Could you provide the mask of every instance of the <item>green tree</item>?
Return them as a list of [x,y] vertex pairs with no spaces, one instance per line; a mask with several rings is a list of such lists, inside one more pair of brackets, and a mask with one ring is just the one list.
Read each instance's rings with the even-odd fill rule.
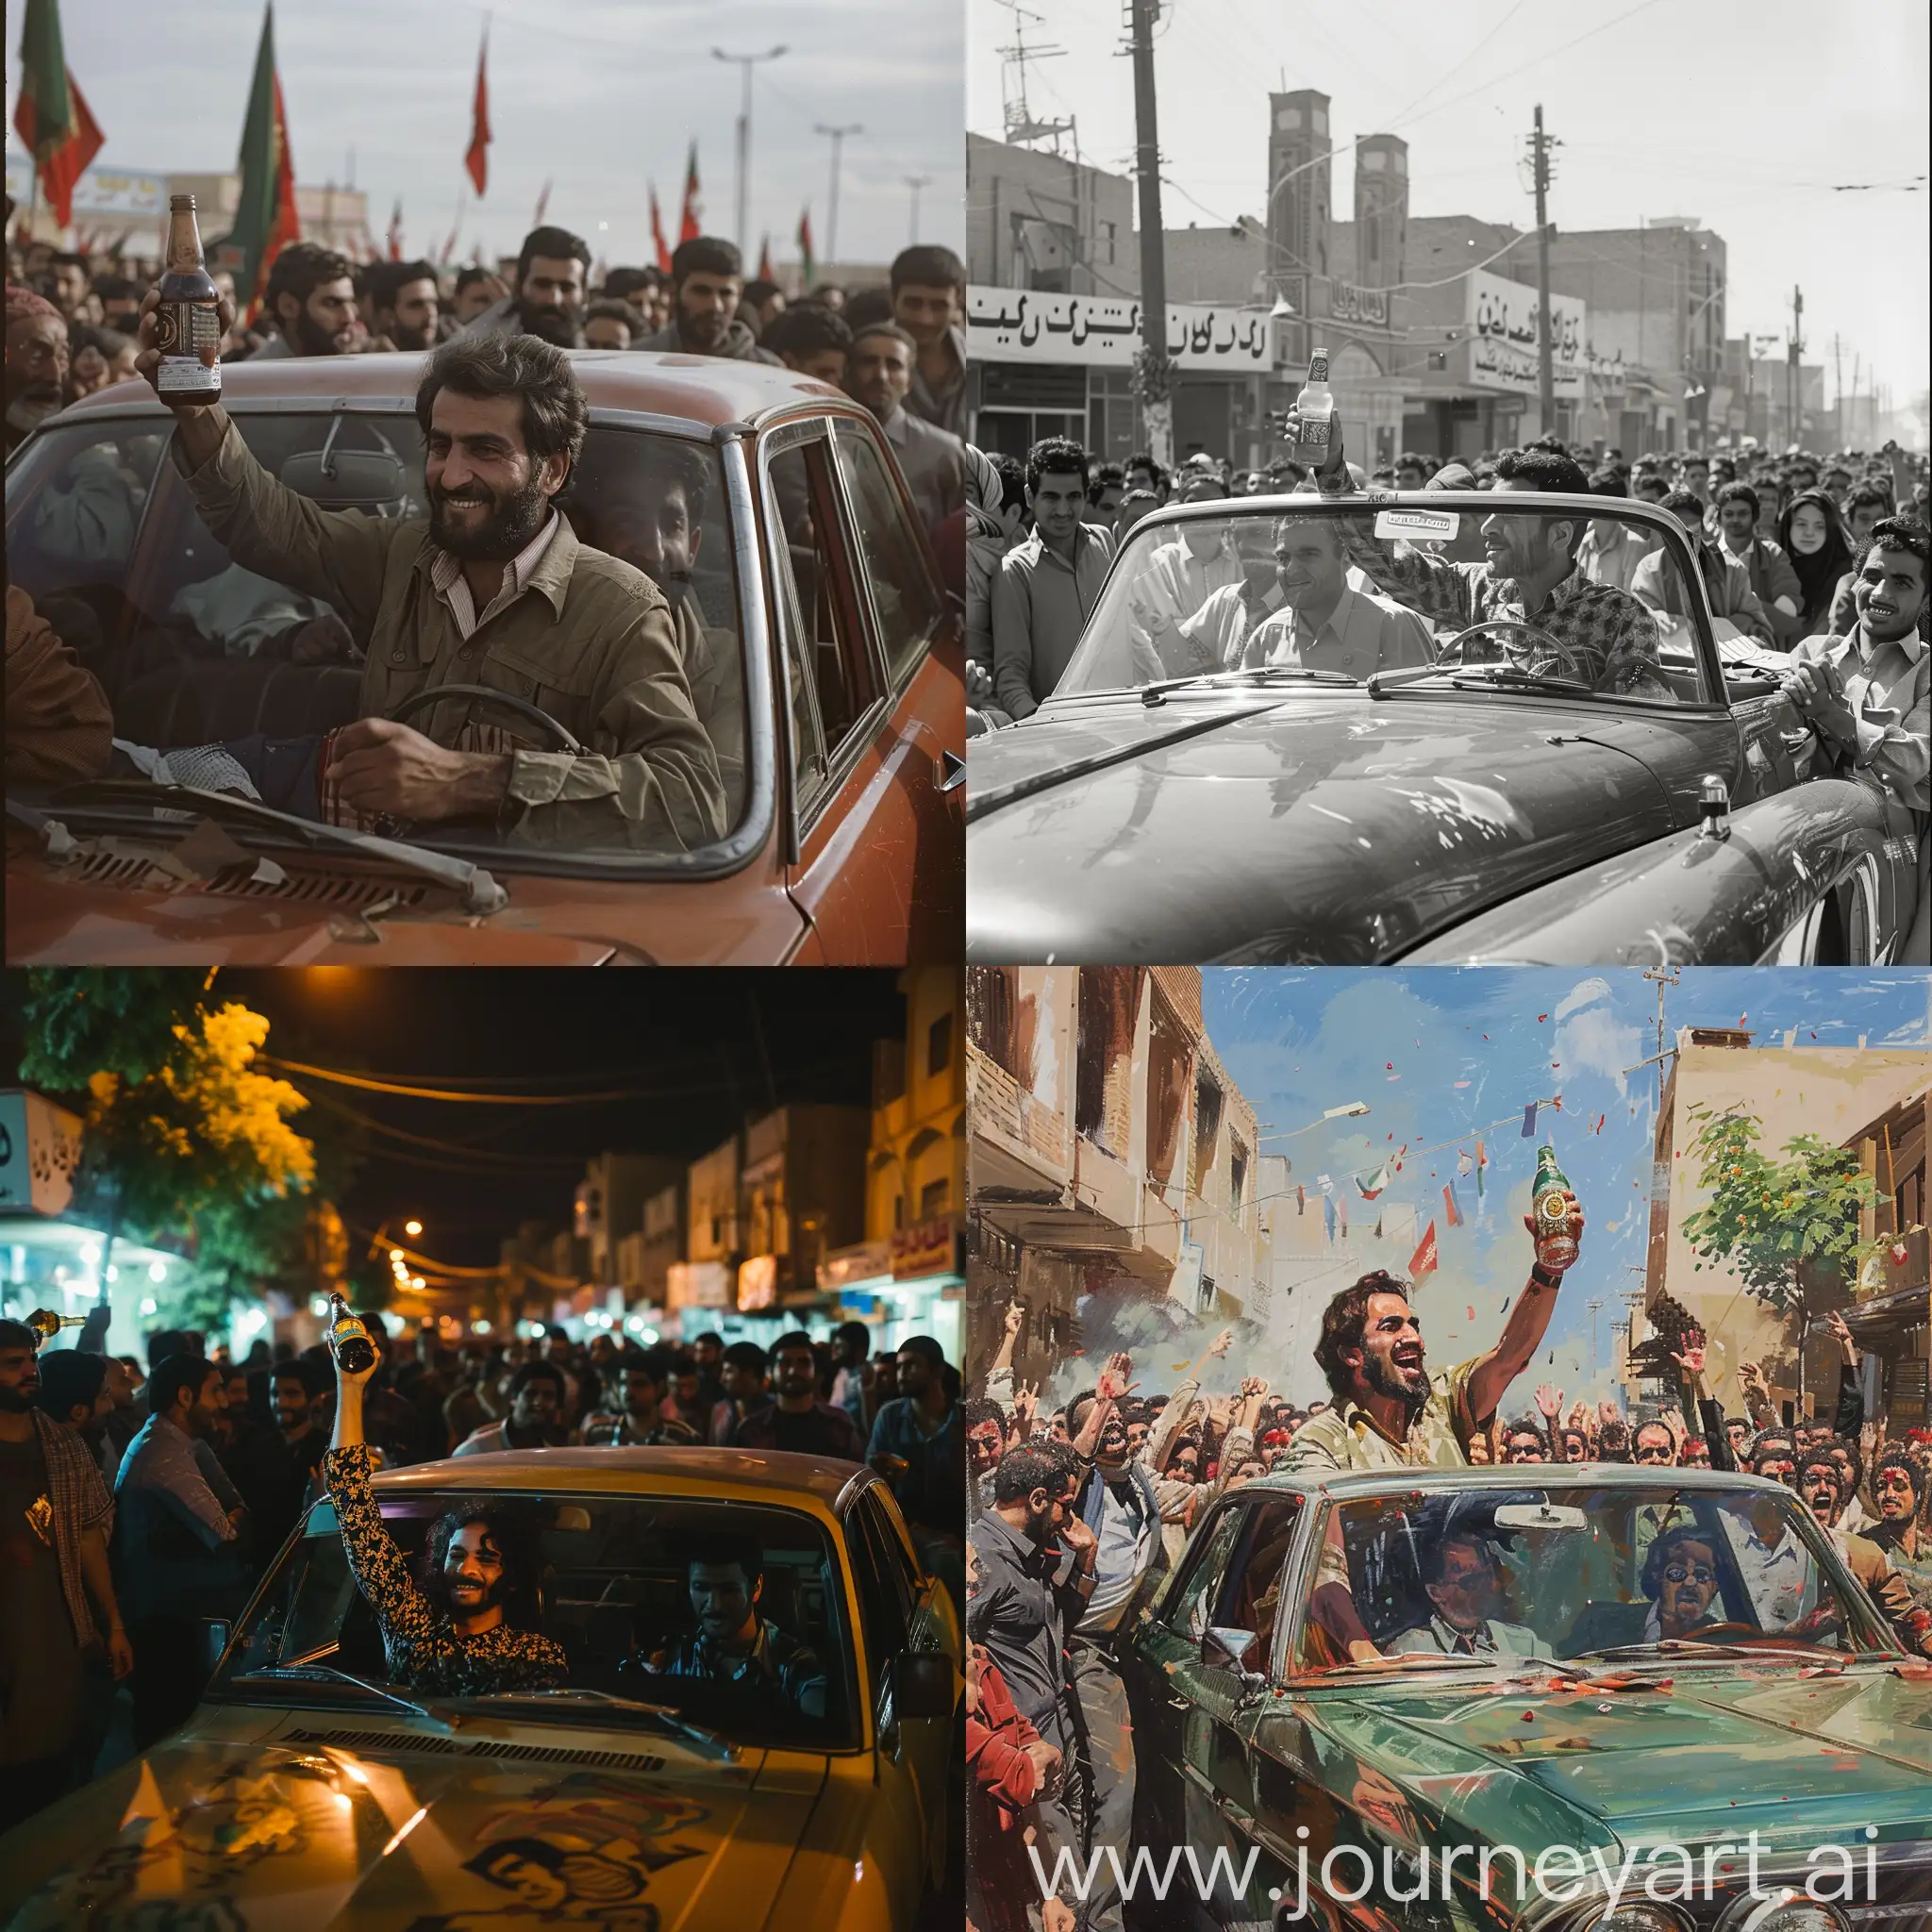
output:
[[1759,1145],[1761,1120],[1737,1108],[1721,1112],[1700,1104],[1689,1111],[1701,1124],[1689,1151],[1700,1160],[1699,1185],[1709,1193],[1708,1204],[1685,1219],[1684,1231],[1698,1262],[1727,1263],[1753,1295],[1779,1315],[1807,1314],[1804,1275],[1852,1278],[1864,1251],[1860,1239],[1860,1213],[1874,1204],[1877,1191],[1854,1154],[1813,1134],[1801,1134],[1785,1142],[1782,1160],[1766,1154]]

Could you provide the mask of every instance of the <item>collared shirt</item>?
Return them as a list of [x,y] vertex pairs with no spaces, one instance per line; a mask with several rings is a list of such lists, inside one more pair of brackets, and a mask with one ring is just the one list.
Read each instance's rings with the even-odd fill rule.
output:
[[1305,1423],[1292,1439],[1283,1460],[1287,1468],[1348,1471],[1413,1467],[1468,1467],[1466,1444],[1481,1420],[1469,1414],[1468,1378],[1481,1357],[1474,1357],[1431,1377],[1429,1400],[1400,1444],[1384,1435],[1364,1408],[1348,1398]]
[[1932,802],[1932,791],[1928,791],[1928,732],[1932,732],[1932,654],[1915,632],[1896,641],[1873,643],[1861,620],[1844,636],[1817,635],[1803,640],[1791,650],[1792,662],[1827,663],[1837,671],[1856,724],[1856,744],[1844,760],[1851,774],[1863,777],[1914,813],[1916,825],[1923,831]]
[[914,359],[911,384],[905,404],[921,418],[963,441],[966,435],[966,386],[967,347],[965,330],[959,325],[949,327],[945,338],[953,356],[953,376],[943,385],[936,389],[928,382],[917,356]]
[[1159,1549],[1159,1510],[1157,1499],[1151,1505],[1130,1467],[1116,1484],[1096,1469],[1090,1480],[1098,1483],[1100,1493],[1094,1589],[1075,1626],[1079,1635],[1092,1637],[1113,1631]]
[[1073,563],[1049,547],[1038,531],[1005,555],[991,588],[994,695],[999,708],[1017,720],[1030,715],[1059,683],[1091,614],[1113,556],[1113,537],[1096,525],[1078,525],[1075,531]]
[[754,1641],[746,1652],[724,1652],[702,1630],[642,1660],[644,1669],[652,1674],[765,1685],[777,1690],[793,1710],[804,1711],[806,1700],[815,1694],[820,1714],[824,1710],[827,1681],[825,1668],[807,1644],[760,1618]]
[[[1391,546],[1361,533],[1349,519],[1336,524],[1341,548],[1382,591],[1432,621],[1452,621],[1464,627],[1491,618],[1530,624],[1574,654],[1590,684],[1598,691],[1672,703],[1675,695],[1660,673],[1657,628],[1649,611],[1627,591],[1593,582],[1574,569],[1532,610],[1517,579],[1496,576],[1489,564],[1453,563],[1415,550],[1398,557]],[[1550,670],[1562,675],[1562,666],[1552,663]],[[1495,640],[1481,642],[1488,654]]]
[[1129,633],[1136,645],[1157,653],[1166,675],[1183,675],[1218,667],[1202,650],[1191,648],[1179,626],[1201,611],[1210,594],[1241,582],[1242,567],[1224,535],[1206,557],[1198,556],[1181,536],[1154,547],[1129,591]]
[[964,506],[966,459],[961,439],[937,427],[901,405],[880,425],[883,436],[891,446],[923,524],[929,532]]
[[902,1396],[885,1404],[878,1412],[865,1452],[868,1461],[884,1455],[901,1457],[908,1466],[886,1478],[908,1524],[958,1536],[963,1533],[966,1464],[962,1404],[953,1401],[938,1428],[929,1430],[917,1402]]
[[1501,1655],[1548,1658],[1554,1654],[1541,1638],[1530,1627],[1487,1619],[1474,1631],[1460,1631],[1435,1613],[1425,1626],[1402,1632],[1385,1647],[1389,1655]]
[[[1689,536],[1702,575],[1712,617],[1731,624],[1769,644],[1774,636],[1764,609],[1752,588],[1749,571],[1743,563],[1707,538],[1691,531]],[[1633,575],[1629,592],[1651,610],[1674,617],[1689,616],[1688,591],[1682,574],[1669,555],[1659,548],[1641,561]]]
[[1781,1631],[1807,1616],[1818,1602],[1818,1576],[1814,1563],[1795,1535],[1780,1523],[1781,1536],[1775,1544],[1765,1543],[1749,1519],[1725,1510],[1720,1519],[1760,1626],[1767,1631]]
[[125,1452],[115,1487],[117,1512],[111,1549],[116,1591],[125,1621],[131,1625],[149,1616],[231,1612],[244,1581],[240,1534],[226,1513],[239,1500],[209,1451],[164,1415],[150,1415]]
[[[1661,540],[1622,521],[1606,520],[1592,523],[1578,546],[1575,556],[1576,566],[1591,582],[1629,591],[1638,565],[1657,549]],[[1607,538],[1602,534],[1607,526],[1614,533]]]
[[1291,607],[1270,617],[1257,627],[1242,653],[1242,664],[1269,664],[1337,672],[1361,680],[1376,671],[1427,665],[1435,658],[1429,631],[1420,617],[1385,598],[1357,593],[1344,586],[1331,613],[1312,629],[1300,611]]
[[974,1520],[970,1536],[977,1561],[977,1590],[968,1598],[966,1612],[968,1634],[992,1655],[1018,1707],[1046,1740],[1064,1750],[1070,1745],[1064,1647],[1068,1617],[1077,1599],[1054,1582],[1061,1553],[1053,1545],[1036,1546],[995,1511],[990,1509]]
[[475,611],[471,588],[459,557],[432,543],[425,546],[431,584],[451,610],[460,637],[466,641],[484,624],[518,600],[528,588],[539,562],[549,548],[563,520],[554,508],[539,532],[504,569],[499,589],[479,615]]

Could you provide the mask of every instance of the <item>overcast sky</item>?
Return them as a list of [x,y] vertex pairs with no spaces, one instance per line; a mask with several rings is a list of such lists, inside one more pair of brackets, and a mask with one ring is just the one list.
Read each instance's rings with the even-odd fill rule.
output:
[[[1578,0],[1560,8],[1510,0],[1356,0],[1347,9],[1271,6],[1268,0],[1171,0],[1158,31],[1157,62],[1167,227],[1259,214],[1266,188],[1267,92],[1310,86],[1332,95],[1333,213],[1352,211],[1354,137],[1389,130],[1409,141],[1413,215],[1466,213],[1530,229],[1536,217],[1522,147],[1540,100],[1549,132],[1561,139],[1550,218],[1564,228],[1635,227],[1643,217],[1694,215],[1728,247],[1728,334],[1784,332],[1794,281],[1804,287],[1807,361],[1823,361],[1832,394],[1830,341],[1840,335],[1848,391],[1857,353],[1890,383],[1901,406],[1928,384],[1927,192],[1832,193],[1833,182],[1895,183],[1926,174],[1927,13],[1923,0],[1852,0],[1828,9],[1790,0]],[[1029,64],[1029,101],[1036,118],[1076,116],[1083,158],[1125,173],[1135,134],[1120,0],[1029,0],[1028,40],[1065,47],[1066,56]],[[1002,130],[1002,48],[1013,41],[1014,13],[992,0],[968,0],[968,126],[997,138]]]
[[[612,264],[648,260],[647,182],[655,181],[674,244],[689,141],[697,138],[708,229],[729,235],[734,218],[733,156],[741,72],[711,58],[712,45],[745,55],[789,41],[791,51],[754,77],[752,231],[770,231],[776,260],[796,259],[793,232],[808,197],[819,258],[825,258],[830,146],[813,125],[864,124],[845,143],[838,239],[841,258],[884,262],[909,240],[910,175],[933,177],[921,195],[921,240],[960,242],[962,17],[958,5],[861,0],[499,0],[490,8],[491,143],[487,199],[468,198],[460,250],[515,251],[547,176],[554,179],[547,218],[579,230]],[[379,238],[400,194],[407,247],[440,250],[455,218],[485,8],[457,0],[281,0],[275,12],[278,62],[300,182],[344,181],[350,152]],[[189,12],[130,7],[123,0],[62,0],[67,60],[108,139],[96,165],[163,172],[217,171],[235,165],[263,9],[258,0],[197,0]],[[18,9],[9,6],[6,75],[8,140],[19,82]]]

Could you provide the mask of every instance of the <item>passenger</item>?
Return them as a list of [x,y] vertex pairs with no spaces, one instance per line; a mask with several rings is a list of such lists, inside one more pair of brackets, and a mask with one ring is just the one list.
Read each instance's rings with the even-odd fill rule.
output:
[[[1704,526],[1705,506],[1691,490],[1669,491],[1660,506],[1674,514],[1683,525],[1702,577],[1712,618],[1770,646],[1776,639],[1769,617],[1751,586],[1749,570],[1707,536]],[[1636,566],[1629,592],[1652,611],[1682,619],[1690,614],[1689,591],[1674,558],[1660,548]]]
[[1424,1548],[1421,1580],[1435,1611],[1425,1624],[1399,1633],[1386,1648],[1390,1655],[1503,1655],[1547,1658],[1554,1655],[1542,1639],[1527,1625],[1502,1621],[1494,1614],[1504,1602],[1504,1586],[1494,1547],[1481,1536],[1447,1532]]
[[1346,564],[1338,537],[1339,519],[1290,518],[1276,524],[1274,549],[1275,573],[1287,608],[1260,621],[1244,643],[1240,660],[1244,666],[1266,664],[1338,672],[1361,680],[1376,671],[1428,665],[1434,658],[1429,629],[1421,618],[1384,596],[1352,591],[1345,580]]
[[824,1717],[828,1684],[824,1665],[808,1646],[766,1619],[758,1608],[764,1587],[764,1562],[755,1542],[723,1538],[691,1542],[686,1553],[688,1590],[698,1625],[694,1632],[637,1661],[639,1668],[653,1675],[707,1679],[774,1690],[793,1711],[808,1718]]
[[80,663],[18,584],[6,590],[5,728],[5,777],[11,783],[63,784],[101,776],[110,763],[113,728],[111,710],[98,681]]
[[1718,1591],[1715,1542],[1708,1531],[1688,1524],[1662,1532],[1652,1544],[1641,1572],[1641,1586],[1647,1603],[1592,1604],[1583,1613],[1572,1632],[1565,1653],[1573,1657],[1599,1650],[1691,1637],[1699,1626],[1720,1620],[1710,1614]]
[[[1137,661],[1152,651],[1166,675],[1174,676],[1221,668],[1205,648],[1194,645],[1181,631],[1183,622],[1197,615],[1214,591],[1241,584],[1242,571],[1226,521],[1208,520],[1182,525],[1177,535],[1154,546],[1129,593],[1129,634]],[[1195,503],[1224,498],[1227,492],[1213,477],[1195,472],[1187,476],[1180,501]]]
[[391,1680],[408,1690],[460,1695],[562,1684],[569,1671],[563,1648],[538,1628],[541,1608],[537,1553],[509,1515],[482,1500],[437,1519],[426,1539],[419,1583],[383,1524],[371,1482],[373,1457],[362,1429],[363,1391],[380,1364],[380,1355],[369,1369],[356,1374],[337,1363],[335,1428],[322,1468],[353,1574],[381,1629]]

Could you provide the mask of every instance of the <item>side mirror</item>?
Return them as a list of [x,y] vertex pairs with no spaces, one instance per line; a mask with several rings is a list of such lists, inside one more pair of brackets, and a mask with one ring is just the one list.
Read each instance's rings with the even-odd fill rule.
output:
[[1266,1681],[1261,1674],[1245,1668],[1245,1658],[1257,1641],[1256,1632],[1238,1628],[1211,1627],[1202,1637],[1201,1658],[1205,1667],[1228,1671],[1238,1677],[1244,1690],[1259,1690]]
[[902,1652],[893,1661],[892,1707],[897,1720],[951,1719],[958,1698],[956,1672],[951,1657],[941,1651]]
[[217,1667],[230,1641],[231,1624],[225,1619],[203,1618],[202,1623],[204,1652],[203,1660],[205,1669],[210,1676]]

